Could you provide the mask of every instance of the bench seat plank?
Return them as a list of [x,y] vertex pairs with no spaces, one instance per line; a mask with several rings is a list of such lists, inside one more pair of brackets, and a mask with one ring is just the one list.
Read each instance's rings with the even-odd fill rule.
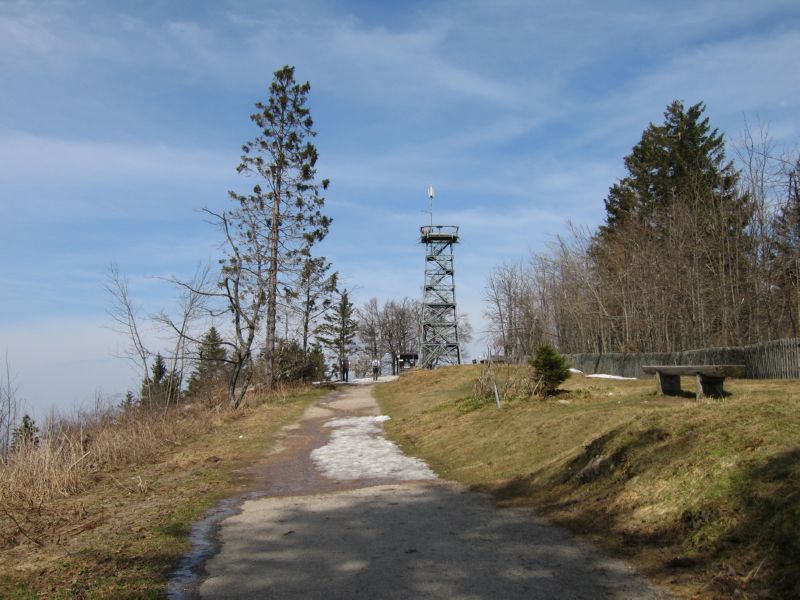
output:
[[681,375],[686,376],[699,375],[703,375],[711,377],[735,377],[740,378],[745,376],[745,365],[649,365],[641,367],[644,372],[650,374],[662,373],[668,375]]

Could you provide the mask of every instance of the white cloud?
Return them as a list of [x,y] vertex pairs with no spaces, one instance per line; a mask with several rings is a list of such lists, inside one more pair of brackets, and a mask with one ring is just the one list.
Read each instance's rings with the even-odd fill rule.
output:
[[789,30],[766,38],[749,36],[714,44],[707,44],[679,56],[660,72],[649,75],[632,84],[640,101],[652,105],[667,105],[672,98],[684,98],[690,103],[703,99],[713,113],[740,120],[742,114],[771,108],[788,102],[796,106],[800,103],[800,78],[788,76],[787,69],[793,69],[783,58],[800,55],[800,30]]
[[0,131],[0,177],[26,178],[40,176],[43,171],[51,178],[59,180],[107,181],[122,177],[160,179],[220,179],[230,174],[231,154],[160,144],[139,144],[83,139],[70,139],[38,135],[6,129]]
[[199,186],[214,186],[216,196],[225,197],[226,183],[235,181],[231,154],[202,149],[170,146],[163,144],[141,144],[52,137],[32,134],[20,131],[0,129],[0,179],[7,190],[3,201],[12,218],[39,214],[46,218],[65,217],[104,218],[111,214],[146,214],[157,220],[163,213],[165,191],[141,195],[133,202],[130,197],[131,189],[156,188],[185,188],[183,193],[173,195],[169,201],[182,209],[201,206],[203,202],[187,203],[187,196],[196,196]]
[[[619,139],[621,133],[629,139],[622,151],[627,152],[650,122],[661,122],[664,110],[676,98],[688,105],[701,101],[706,103],[712,126],[726,133],[729,141],[742,129],[745,115],[760,114],[768,118],[786,113],[787,109],[800,109],[800,79],[786,75],[794,68],[787,59],[800,53],[800,29],[786,29],[768,36],[747,34],[739,37],[676,48],[668,60],[630,79],[624,86],[596,103],[590,127],[585,132],[586,140]],[[793,141],[800,133],[796,120],[789,126],[779,117],[779,125],[774,132],[784,141]]]
[[472,69],[469,64],[448,57],[453,53],[448,50],[450,25],[447,19],[426,19],[409,28],[367,24],[352,14],[333,14],[326,5],[307,4],[293,5],[291,12],[270,7],[265,15],[244,14],[232,10],[228,12],[228,20],[246,40],[245,51],[238,56],[253,72],[259,72],[251,57],[259,57],[258,66],[263,65],[263,57],[270,57],[275,65],[286,63],[298,65],[298,76],[313,80],[315,88],[350,101],[355,97],[360,104],[378,101],[406,107],[410,111],[426,111],[431,106],[472,99],[492,104],[509,105],[521,100],[517,86],[492,75]]

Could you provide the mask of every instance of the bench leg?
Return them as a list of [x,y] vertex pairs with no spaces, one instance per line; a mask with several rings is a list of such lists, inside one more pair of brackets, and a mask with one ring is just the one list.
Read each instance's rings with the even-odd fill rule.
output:
[[681,383],[679,375],[669,375],[661,373],[657,373],[657,377],[661,393],[665,395],[681,395]]
[[698,393],[709,397],[720,398],[724,396],[723,384],[725,377],[708,376],[706,375],[698,374],[697,377],[698,383],[697,387]]

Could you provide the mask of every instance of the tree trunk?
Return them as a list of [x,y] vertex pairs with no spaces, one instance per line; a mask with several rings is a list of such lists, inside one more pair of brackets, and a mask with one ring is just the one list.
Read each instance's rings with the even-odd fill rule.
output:
[[267,295],[266,342],[265,351],[265,382],[270,389],[274,386],[275,382],[274,363],[275,365],[276,328],[278,255],[279,249],[279,232],[281,213],[281,182],[279,177],[275,183],[274,192],[275,196],[272,208],[272,221],[270,225],[270,234]]

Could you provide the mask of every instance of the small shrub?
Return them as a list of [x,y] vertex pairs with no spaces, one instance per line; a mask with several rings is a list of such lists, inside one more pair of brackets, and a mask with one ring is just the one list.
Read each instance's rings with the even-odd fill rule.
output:
[[486,363],[473,384],[473,398],[475,402],[468,405],[478,407],[489,404],[494,404],[497,399],[501,402],[506,402],[518,400],[527,400],[536,394],[540,384],[540,379],[535,370],[524,366]]
[[467,396],[460,399],[455,402],[458,411],[462,414],[466,414],[482,408],[494,402],[492,399],[491,401],[485,396],[478,397],[476,396]]
[[535,354],[529,361],[536,371],[540,381],[539,393],[543,396],[547,397],[553,394],[561,383],[563,383],[569,376],[569,369],[565,358],[556,352],[554,348],[548,344],[543,344],[536,349]]

